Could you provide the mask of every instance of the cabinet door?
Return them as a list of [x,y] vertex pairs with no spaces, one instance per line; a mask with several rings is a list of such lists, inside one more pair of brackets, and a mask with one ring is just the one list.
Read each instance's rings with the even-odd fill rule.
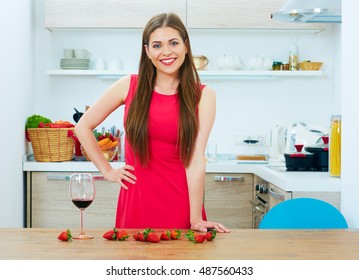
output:
[[321,24],[297,23],[290,23],[277,21],[271,19],[271,14],[278,11],[284,4],[288,0],[224,0],[220,1],[216,0],[187,0],[187,28],[234,28],[267,29],[325,29],[325,25]]
[[179,15],[185,24],[186,21],[186,0],[173,0],[169,1],[165,0],[102,0],[46,0],[45,7],[45,26],[48,28],[143,28],[149,19],[154,15],[165,12],[173,12]]
[[222,174],[208,173],[205,177],[205,207],[208,220],[220,222],[229,228],[252,228],[252,210],[250,202],[253,190],[253,174]]
[[[27,227],[69,228],[71,229],[80,227],[80,211],[72,202],[69,195],[69,177],[71,174],[62,172],[58,173],[54,172],[31,172],[30,183],[28,187]],[[115,223],[115,219],[119,190],[119,184],[112,183],[104,180],[95,180],[96,195],[94,201],[84,212],[84,228],[112,228]]]

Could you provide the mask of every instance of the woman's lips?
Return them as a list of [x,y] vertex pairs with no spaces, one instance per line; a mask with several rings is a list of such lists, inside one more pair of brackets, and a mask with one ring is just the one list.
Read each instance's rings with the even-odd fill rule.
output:
[[167,65],[167,66],[171,65],[175,62],[176,58],[170,58],[168,59],[164,59],[160,60],[162,64]]

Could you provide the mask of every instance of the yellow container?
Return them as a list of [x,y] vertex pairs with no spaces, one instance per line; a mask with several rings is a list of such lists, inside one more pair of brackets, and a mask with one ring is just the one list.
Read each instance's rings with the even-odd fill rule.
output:
[[340,177],[341,173],[341,132],[342,128],[341,117],[340,115],[333,115],[331,118],[330,136],[329,139],[329,170],[330,176],[335,177]]

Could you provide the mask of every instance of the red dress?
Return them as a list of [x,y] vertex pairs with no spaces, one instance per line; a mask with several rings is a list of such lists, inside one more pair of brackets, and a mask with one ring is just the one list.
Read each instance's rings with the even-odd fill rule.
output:
[[[137,179],[135,184],[124,182],[128,186],[128,190],[121,188],[118,203],[116,221],[116,228],[179,228],[190,228],[190,212],[188,188],[185,169],[179,155],[179,147],[177,141],[179,118],[179,103],[178,94],[170,95],[164,95],[153,91],[149,114],[149,148],[151,152],[151,157],[150,162],[147,167],[141,166],[138,160],[135,160],[133,152],[129,144],[125,143],[125,156],[126,164],[134,166],[134,173]],[[132,75],[129,91],[125,103],[124,121],[126,120],[129,106],[135,94],[135,90],[137,85],[137,75]],[[203,218],[205,219],[205,212],[203,208]]]

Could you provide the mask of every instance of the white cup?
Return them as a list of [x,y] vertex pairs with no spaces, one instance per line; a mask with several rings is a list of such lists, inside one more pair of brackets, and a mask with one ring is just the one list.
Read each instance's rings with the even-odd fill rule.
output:
[[90,53],[89,52],[87,49],[75,49],[74,52],[75,58],[81,59],[85,59],[88,58]]
[[120,59],[112,59],[107,62],[107,70],[109,70],[116,71],[121,70],[121,63]]
[[100,58],[97,58],[95,66],[96,70],[104,70],[105,68],[105,63],[104,59]]
[[65,49],[63,50],[64,52],[64,58],[66,59],[70,59],[74,57],[74,49]]

